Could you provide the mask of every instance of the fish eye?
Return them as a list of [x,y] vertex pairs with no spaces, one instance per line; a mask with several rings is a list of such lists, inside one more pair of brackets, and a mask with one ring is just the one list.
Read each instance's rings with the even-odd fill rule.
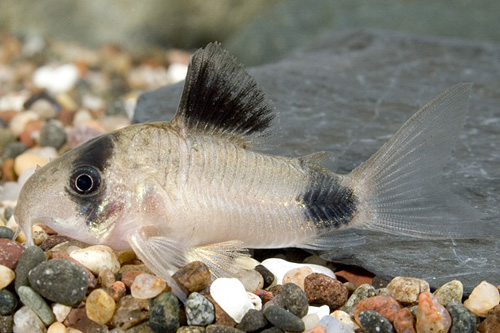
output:
[[93,193],[99,189],[101,183],[101,179],[99,171],[95,168],[91,166],[82,166],[74,170],[70,178],[70,188],[78,194],[83,195],[88,195]]

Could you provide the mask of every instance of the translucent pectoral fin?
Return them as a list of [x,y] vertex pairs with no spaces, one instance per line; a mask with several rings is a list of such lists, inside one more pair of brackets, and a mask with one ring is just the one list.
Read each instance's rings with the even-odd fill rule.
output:
[[208,266],[212,274],[216,277],[232,277],[237,276],[242,267],[239,267],[237,259],[249,257],[247,249],[243,248],[241,241],[233,240],[235,241],[229,241],[190,248],[186,255],[189,261],[202,261]]
[[166,281],[168,285],[172,288],[173,293],[184,302],[187,297],[171,276],[177,269],[185,265],[187,262],[185,255],[185,247],[180,242],[163,236],[159,236],[156,228],[152,226],[145,226],[128,235],[128,240],[131,246],[138,256],[153,272]]

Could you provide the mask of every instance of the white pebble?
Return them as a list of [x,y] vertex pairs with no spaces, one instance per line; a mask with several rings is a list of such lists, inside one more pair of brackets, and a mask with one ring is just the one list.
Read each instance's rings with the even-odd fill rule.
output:
[[167,75],[169,78],[169,82],[174,83],[179,82],[185,79],[187,72],[187,67],[185,64],[177,63],[173,63],[168,67],[167,71]]
[[59,322],[63,322],[66,318],[70,312],[72,308],[69,306],[58,303],[54,303],[52,306],[52,310],[54,314],[57,321]]
[[309,306],[308,309],[308,315],[311,314],[317,314],[320,319],[320,320],[324,317],[330,315],[330,309],[328,305],[323,305],[319,307],[313,306]]
[[146,273],[144,273],[137,276],[134,281],[131,287],[131,295],[136,298],[141,299],[148,299],[153,298],[160,294],[167,286],[166,282],[162,279],[156,276]]
[[248,296],[243,284],[237,278],[219,278],[214,281],[210,287],[210,294],[225,312],[238,323],[239,323],[248,310],[253,309],[254,307]]
[[15,272],[11,269],[10,268],[3,265],[0,265],[0,290],[5,288],[6,287],[14,280],[15,276]]
[[13,330],[15,332],[24,332],[37,333],[41,333],[46,331],[45,325],[37,315],[27,306],[23,306],[14,314],[13,319],[14,323]]
[[111,248],[107,246],[103,245],[94,245],[83,249],[79,249],[74,251],[70,253],[70,257],[78,261],[83,265],[89,269],[94,274],[98,275],[101,269],[105,267],[109,268],[115,275],[120,268],[120,263],[117,256]]
[[303,290],[304,290],[304,281],[307,276],[313,273],[312,269],[309,267],[297,267],[286,272],[282,279],[282,283],[284,284],[289,283],[293,283],[297,285]]
[[337,319],[345,325],[353,330],[360,328],[352,319],[349,314],[344,311],[340,310],[337,310],[330,314]]
[[30,95],[29,91],[23,91],[21,92],[10,92],[4,95],[0,98],[0,111],[11,110],[18,111],[22,111],[24,108],[24,104],[30,96]]
[[332,316],[324,316],[320,321],[320,325],[325,328],[326,332],[329,333],[354,333],[354,330],[345,325],[336,318]]
[[493,285],[483,280],[479,285],[474,288],[468,299],[464,302],[464,306],[470,311],[474,314],[481,317],[485,317],[488,311],[500,303],[500,294],[498,289]]
[[55,94],[66,92],[72,89],[78,80],[79,76],[78,68],[72,64],[66,64],[58,66],[52,66],[48,65],[40,67],[33,73],[33,82],[38,88],[46,89],[51,92]]
[[275,275],[277,280],[277,284],[282,284],[282,281],[285,274],[292,269],[299,267],[310,267],[313,273],[321,273],[331,277],[336,278],[335,274],[328,268],[323,266],[312,264],[301,264],[289,262],[285,260],[276,258],[271,258],[263,261],[262,264]]
[[306,331],[315,327],[318,325],[319,325],[320,319],[317,314],[313,313],[314,314],[310,314],[303,317],[302,320],[304,322],[305,330]]
[[12,133],[17,137],[19,137],[23,132],[25,128],[27,123],[30,121],[39,119],[39,118],[38,114],[33,111],[22,111],[24,112],[20,112],[12,118],[9,124],[9,127]]
[[260,311],[262,308],[262,301],[260,297],[253,293],[249,292],[247,292],[247,295],[255,310]]
[[26,152],[16,157],[14,163],[14,169],[15,173],[19,176],[27,170],[31,168],[35,168],[35,170],[37,166],[43,166],[49,162],[49,160],[41,157],[32,153],[28,153]]

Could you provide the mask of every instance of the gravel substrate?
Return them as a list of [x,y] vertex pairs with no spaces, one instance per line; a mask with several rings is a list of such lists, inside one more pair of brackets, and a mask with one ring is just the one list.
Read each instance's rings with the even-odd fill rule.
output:
[[326,262],[315,256],[300,259],[301,264],[291,264],[292,256],[271,259],[247,260],[247,269],[237,278],[222,278],[213,280],[207,267],[199,262],[190,263],[175,274],[174,278],[186,293],[187,300],[183,305],[164,281],[156,276],[130,251],[117,252],[106,246],[90,246],[58,234],[43,226],[33,226],[35,246],[24,248],[25,237],[22,233],[12,241],[17,226],[12,216],[20,188],[36,167],[96,136],[127,125],[137,97],[141,91],[152,89],[179,80],[186,69],[188,54],[181,51],[152,51],[147,54],[132,55],[111,44],[96,51],[74,45],[49,42],[37,37],[22,41],[6,34],[0,35],[0,321],[0,332],[204,332],[301,332],[477,332],[500,332],[500,297],[499,288],[484,281],[464,298],[461,281],[453,280],[434,291],[426,281],[407,277],[399,277],[386,282],[348,267],[334,273]]

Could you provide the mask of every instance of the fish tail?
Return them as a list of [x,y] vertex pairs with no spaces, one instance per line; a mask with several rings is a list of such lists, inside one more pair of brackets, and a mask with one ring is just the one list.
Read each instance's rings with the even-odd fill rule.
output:
[[452,87],[424,106],[406,122],[386,144],[366,162],[354,170],[347,176],[346,181],[357,197],[357,212],[350,225],[362,229],[367,229],[421,238],[474,238],[486,235],[488,230],[485,224],[480,223],[481,215],[462,199],[451,191],[441,178],[441,171],[464,125],[470,97],[472,83],[462,83]]

